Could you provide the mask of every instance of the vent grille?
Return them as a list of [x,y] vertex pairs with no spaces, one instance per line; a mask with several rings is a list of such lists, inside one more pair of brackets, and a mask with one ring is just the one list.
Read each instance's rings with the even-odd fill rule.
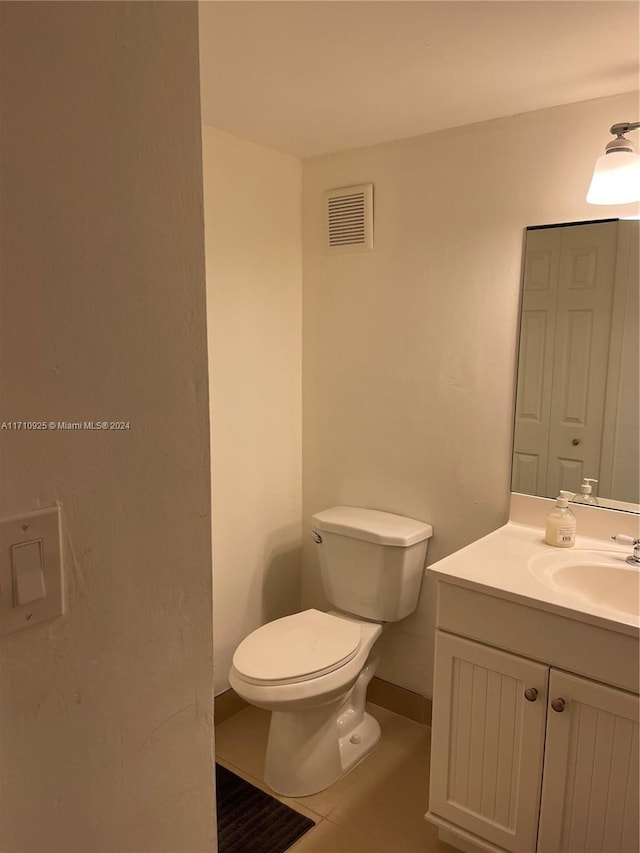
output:
[[348,195],[329,198],[328,203],[329,229],[329,241],[331,246],[350,244],[362,244],[365,239],[365,199],[363,193],[353,193]]
[[329,251],[367,251],[373,249],[373,184],[362,185],[330,190],[327,194],[327,225],[328,245]]

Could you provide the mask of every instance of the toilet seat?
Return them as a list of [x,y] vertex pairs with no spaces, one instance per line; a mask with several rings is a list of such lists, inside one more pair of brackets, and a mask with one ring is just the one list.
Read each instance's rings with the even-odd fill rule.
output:
[[255,684],[275,685],[302,682],[324,675],[338,669],[354,658],[360,648],[362,633],[360,623],[312,609],[284,617],[260,627],[241,642],[233,657],[233,666],[236,672],[244,681]]

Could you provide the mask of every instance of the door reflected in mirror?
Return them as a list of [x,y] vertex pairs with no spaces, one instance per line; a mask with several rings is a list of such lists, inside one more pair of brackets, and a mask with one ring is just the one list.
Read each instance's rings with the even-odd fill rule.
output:
[[638,239],[640,224],[637,220],[609,220],[527,228],[524,254],[512,474],[512,491],[553,498],[563,490],[579,494],[586,477],[594,481],[591,494],[600,506],[640,512],[639,294]]

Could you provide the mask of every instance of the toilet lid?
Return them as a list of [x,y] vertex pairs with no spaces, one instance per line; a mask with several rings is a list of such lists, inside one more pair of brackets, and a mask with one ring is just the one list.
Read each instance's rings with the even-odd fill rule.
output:
[[332,671],[352,659],[360,646],[361,629],[359,624],[330,614],[312,609],[279,619],[260,627],[240,643],[233,657],[233,665],[241,677],[254,682],[282,682],[307,680]]

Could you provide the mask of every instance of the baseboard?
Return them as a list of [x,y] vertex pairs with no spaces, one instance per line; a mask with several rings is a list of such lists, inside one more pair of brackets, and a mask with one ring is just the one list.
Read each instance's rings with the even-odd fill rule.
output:
[[422,724],[431,725],[432,701],[421,695],[402,687],[383,680],[374,676],[367,690],[367,699],[371,702]]
[[[378,678],[374,676],[368,688],[367,695],[368,701],[422,724],[431,725],[431,718],[432,704],[431,700],[407,689]],[[214,706],[214,723],[218,725],[241,710],[247,707],[247,703],[232,690],[229,689],[215,697]]]
[[438,836],[439,840],[448,844],[463,853],[506,853],[505,850],[484,839],[482,839],[470,832],[453,824],[430,811],[425,814],[425,819],[438,827]]

